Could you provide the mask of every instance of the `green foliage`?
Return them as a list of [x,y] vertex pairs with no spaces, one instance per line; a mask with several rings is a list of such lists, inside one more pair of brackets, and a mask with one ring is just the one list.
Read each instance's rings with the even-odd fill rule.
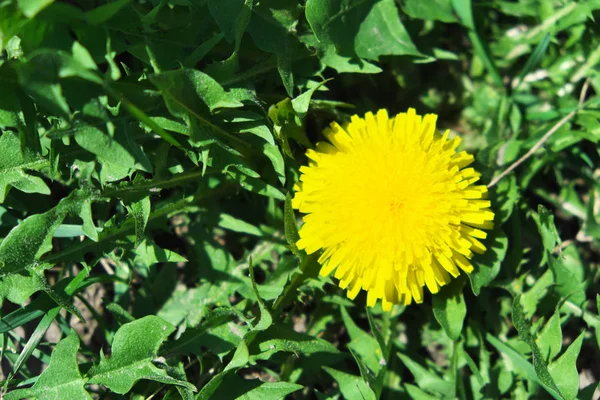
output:
[[[99,0],[95,1],[11,0],[0,2],[0,360],[0,396],[9,399],[163,398],[174,399],[383,399],[592,398],[598,379],[596,361],[600,352],[599,277],[600,232],[598,166],[600,162],[600,43],[596,21],[600,16],[598,1],[342,0]],[[474,154],[485,185],[534,148],[535,152],[488,189],[496,219],[483,242],[488,251],[473,256],[474,273],[458,278],[419,305],[367,309],[363,292],[352,302],[330,277],[319,277],[319,253],[308,255],[296,247],[302,221],[291,205],[305,151],[324,139],[321,131],[335,120],[344,125],[352,116],[385,107],[392,115],[410,108],[438,114],[438,128],[461,136],[462,148]]]

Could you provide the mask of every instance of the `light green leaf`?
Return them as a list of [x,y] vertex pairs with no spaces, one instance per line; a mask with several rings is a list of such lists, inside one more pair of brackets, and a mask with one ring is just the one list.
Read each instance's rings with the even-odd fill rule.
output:
[[548,260],[550,269],[553,274],[556,286],[553,287],[560,296],[580,306],[586,301],[586,295],[585,291],[586,287],[585,278],[583,275],[583,266],[578,258],[566,258],[572,252],[578,253],[575,246],[568,246],[573,249],[563,256],[554,257],[551,253],[547,252],[546,256]]
[[196,392],[195,387],[189,383],[170,377],[165,370],[160,369],[153,364],[153,360],[157,358],[158,349],[162,343],[176,328],[156,316],[147,316],[121,326],[116,333],[112,344],[110,357],[103,357],[98,365],[96,365],[88,372],[89,384],[102,384],[115,393],[123,394],[129,392],[135,383],[141,379],[152,380],[167,384],[179,385]]
[[[561,244],[561,239],[554,223],[554,217],[551,212],[547,210],[541,203],[538,207],[538,213],[532,213],[532,216],[538,227],[538,230],[542,239],[542,242],[545,252],[553,252],[556,246]],[[543,263],[545,262],[547,256],[544,256]]]
[[562,344],[562,335],[560,323],[560,314],[557,310],[548,321],[537,337],[537,343],[540,349],[542,356],[547,360],[552,360],[559,354]]
[[549,371],[560,391],[567,400],[576,399],[579,387],[579,373],[576,364],[576,362],[580,352],[585,332],[582,332],[577,338],[558,359],[549,365]]
[[520,301],[521,296],[520,295],[514,298],[512,309],[512,317],[513,323],[518,332],[520,339],[528,345],[532,352],[532,363],[536,374],[540,382],[548,392],[556,396],[562,397],[560,390],[554,381],[548,369],[548,363],[540,351],[535,338],[531,332],[531,326],[529,321],[525,317]]
[[308,356],[318,353],[329,353],[333,355],[340,353],[335,346],[325,340],[311,336],[307,334],[297,332],[287,327],[280,325],[275,325],[258,335],[255,340],[259,353],[251,357],[256,360],[265,360],[269,359],[275,354],[279,352],[288,352],[293,353],[297,356],[301,355]]
[[433,301],[432,305],[434,315],[450,339],[456,340],[460,337],[467,311],[466,305],[462,291],[465,283],[465,279],[454,279],[451,283],[441,288],[439,293],[433,296]]
[[377,397],[373,391],[361,377],[353,375],[324,366],[323,368],[327,373],[333,377],[338,384],[341,392],[346,399],[376,400]]
[[72,330],[71,334],[59,342],[53,350],[48,367],[42,373],[32,388],[11,392],[6,395],[6,400],[34,397],[39,400],[82,399],[93,399],[84,387],[86,380],[80,375],[77,358],[77,354],[79,347],[79,339],[76,333]]
[[26,269],[33,267],[42,255],[51,249],[51,242],[54,232],[62,222],[66,215],[55,208],[45,213],[31,215],[10,231],[7,236],[0,245],[0,276],[20,272]]
[[414,0],[405,0],[401,9],[412,18],[427,20],[436,20],[449,23],[458,21],[456,14],[454,12],[451,0],[432,0],[428,1]]
[[349,314],[345,307],[340,307],[342,318],[351,340],[348,346],[351,349],[358,355],[367,366],[370,369],[376,374],[382,367],[383,353],[376,339],[358,327]]
[[18,0],[18,4],[21,11],[27,18],[32,18],[41,11],[45,8],[52,4],[55,0]]
[[50,190],[42,178],[30,174],[26,171],[33,170],[37,170],[49,166],[49,162],[42,158],[36,158],[26,159],[21,152],[19,137],[10,131],[5,131],[0,138],[0,203],[5,201],[8,190],[13,187],[26,193],[33,193],[50,194]]
[[135,253],[134,264],[136,264],[148,268],[152,265],[157,263],[172,262],[187,262],[186,258],[170,250],[160,248],[153,242],[146,239],[141,242],[136,248]]

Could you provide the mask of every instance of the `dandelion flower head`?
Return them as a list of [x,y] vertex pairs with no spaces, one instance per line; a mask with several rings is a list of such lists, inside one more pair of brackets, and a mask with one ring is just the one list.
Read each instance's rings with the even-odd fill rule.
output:
[[379,110],[376,115],[368,112],[363,119],[354,115],[349,124],[342,126],[334,122],[323,132],[328,142],[320,142],[306,153],[310,163],[300,168],[301,176],[296,188],[292,205],[304,215],[297,246],[309,254],[320,251],[321,275],[326,276],[333,272],[350,299],[354,299],[361,289],[367,291],[367,304],[372,307],[381,299],[383,310],[390,310],[393,304],[423,301],[423,286],[433,293],[459,275],[461,270],[469,274],[474,268],[471,262],[474,253],[483,253],[486,249],[480,240],[486,237],[484,229],[491,229],[494,215],[490,208],[485,185],[475,185],[481,174],[469,167],[475,157],[464,151],[456,152],[461,138],[449,139],[447,130],[442,136],[436,132],[437,114],[419,116],[413,108],[406,112],[390,118],[385,110]]

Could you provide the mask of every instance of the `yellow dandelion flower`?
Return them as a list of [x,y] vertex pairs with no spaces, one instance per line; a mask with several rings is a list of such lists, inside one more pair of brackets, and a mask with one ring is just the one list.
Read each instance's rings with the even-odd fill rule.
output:
[[354,115],[350,123],[343,127],[334,122],[324,133],[329,143],[321,142],[306,152],[310,164],[300,168],[301,176],[296,188],[292,206],[305,214],[297,246],[310,254],[322,250],[319,260],[322,267],[320,273],[325,276],[333,272],[350,299],[355,298],[361,289],[367,291],[367,304],[372,307],[381,298],[383,310],[390,310],[393,304],[422,303],[424,285],[434,294],[462,271],[469,273],[474,270],[470,260],[474,252],[483,253],[486,249],[479,240],[487,236],[483,229],[491,229],[494,216],[487,199],[487,188],[483,185],[475,185],[481,174],[467,167],[475,158],[464,151],[456,152],[461,138],[448,139],[448,130],[442,136],[435,131],[437,114],[419,116],[413,108],[409,110],[390,119],[385,110],[366,114],[364,119]]

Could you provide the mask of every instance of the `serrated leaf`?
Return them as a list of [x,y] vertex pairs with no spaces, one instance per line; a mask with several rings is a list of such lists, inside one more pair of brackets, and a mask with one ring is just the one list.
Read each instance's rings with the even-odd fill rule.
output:
[[41,214],[31,215],[10,231],[7,236],[0,245],[0,276],[20,272],[35,265],[37,260],[45,253],[51,249],[51,241],[54,232],[65,218],[65,213],[55,209],[49,211]]
[[42,178],[28,173],[29,170],[37,170],[49,165],[48,161],[42,158],[33,158],[28,160],[21,154],[20,140],[16,135],[9,131],[5,131],[0,138],[0,203],[4,201],[10,186],[26,193],[33,193],[50,194],[50,190]]
[[399,17],[398,11],[393,0],[376,1],[372,0],[308,0],[306,6],[306,17],[314,33],[321,42],[334,45],[339,55],[348,57],[357,56],[368,59],[376,60],[383,55],[420,55],[403,25]]
[[582,332],[577,338],[558,359],[549,365],[549,371],[560,391],[566,399],[576,399],[579,387],[579,373],[576,364],[581,348],[585,332]]
[[451,340],[456,340],[460,337],[467,312],[467,308],[462,291],[465,283],[465,279],[455,279],[447,285],[442,287],[439,292],[432,299],[433,314],[448,336]]
[[52,353],[48,367],[42,373],[32,388],[28,389],[18,390],[8,393],[5,398],[6,400],[27,398],[32,397],[41,400],[78,399],[92,399],[91,395],[84,388],[86,381],[80,374],[77,359],[77,355],[79,347],[79,339],[74,330],[71,334],[59,342],[55,347]]
[[554,381],[548,369],[548,364],[540,351],[535,338],[531,332],[531,324],[526,320],[520,301],[521,296],[520,295],[514,298],[512,309],[512,317],[513,323],[518,332],[520,339],[528,345],[532,352],[532,363],[536,374],[541,384],[552,394],[562,397],[560,390]]
[[143,240],[145,230],[150,216],[151,210],[151,202],[149,196],[146,196],[138,200],[132,201],[127,205],[127,207],[130,217],[134,219],[135,225],[135,235],[136,237],[135,244],[136,248]]
[[158,74],[151,75],[150,80],[162,93],[171,111],[174,115],[181,116],[183,110],[188,110],[201,115],[204,114],[206,109],[212,112],[220,108],[235,108],[244,106],[231,93],[226,91],[220,84],[207,74],[197,70],[191,69],[182,69],[174,71],[170,71]]
[[562,333],[560,323],[560,315],[558,309],[548,321],[537,337],[537,343],[539,346],[541,354],[546,360],[551,361],[559,354],[562,344]]
[[[557,245],[560,245],[562,242],[554,223],[554,217],[550,211],[546,209],[543,205],[538,205],[538,213],[532,213],[532,216],[537,225],[542,241],[544,253],[548,252],[552,253]],[[542,262],[543,264],[547,260],[546,256],[545,254]]]
[[583,266],[577,258],[568,259],[567,257],[571,251],[577,252],[575,246],[568,246],[573,248],[561,256],[555,257],[547,251],[546,256],[550,269],[554,277],[555,286],[553,288],[563,299],[567,299],[580,307],[586,300],[586,295],[585,291],[586,287],[585,278],[583,275]]
[[20,273],[14,273],[0,278],[0,300],[5,299],[16,304],[23,305],[32,294],[44,289],[45,286],[43,281],[35,274],[30,274],[27,272],[23,271]]
[[290,352],[297,356],[301,355],[308,356],[318,353],[324,353],[337,354],[340,352],[332,344],[325,340],[308,335],[304,333],[300,333],[281,325],[275,325],[265,331],[260,333],[255,339],[259,353],[251,358],[258,360],[265,360],[269,359],[275,354],[279,352]]
[[172,325],[155,316],[147,316],[121,326],[116,333],[112,344],[110,357],[103,357],[98,365],[93,366],[88,373],[89,384],[102,384],[115,393],[123,394],[129,392],[135,383],[142,379],[152,380],[167,384],[179,385],[196,392],[196,388],[192,384],[172,378],[164,370],[157,367],[153,364],[153,360],[157,358],[160,345],[175,329]]

